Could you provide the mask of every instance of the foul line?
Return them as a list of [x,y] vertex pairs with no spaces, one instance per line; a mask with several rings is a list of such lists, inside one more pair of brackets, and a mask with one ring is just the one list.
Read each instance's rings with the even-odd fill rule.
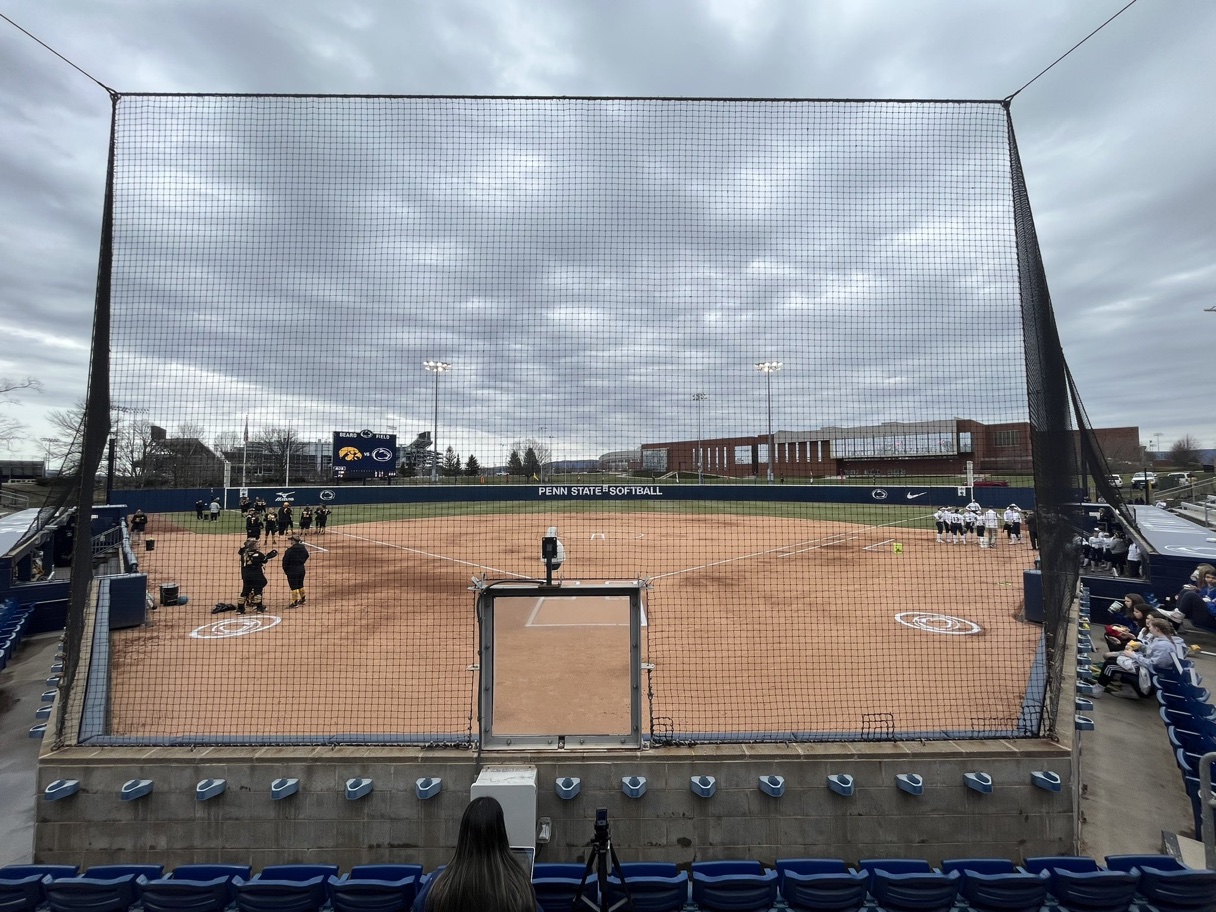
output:
[[383,546],[439,560],[446,561],[465,566],[523,579],[531,579],[527,575],[486,565],[434,553],[419,549],[340,531],[338,534],[343,535],[349,538]]
[[[927,513],[920,516],[872,526],[853,532],[841,532],[803,541],[710,562],[650,577],[651,581],[733,563],[776,554],[780,557],[786,557],[862,537],[866,531],[900,526],[930,517],[933,513]],[[809,546],[796,551],[789,551],[801,545]]]

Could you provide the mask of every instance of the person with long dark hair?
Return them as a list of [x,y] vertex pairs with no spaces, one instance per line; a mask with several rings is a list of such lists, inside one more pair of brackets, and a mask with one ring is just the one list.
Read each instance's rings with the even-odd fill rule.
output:
[[494,797],[482,796],[470,802],[462,816],[454,855],[448,865],[426,883],[413,904],[413,912],[463,912],[474,909],[484,912],[538,912],[539,907],[529,878],[511,852],[501,805]]

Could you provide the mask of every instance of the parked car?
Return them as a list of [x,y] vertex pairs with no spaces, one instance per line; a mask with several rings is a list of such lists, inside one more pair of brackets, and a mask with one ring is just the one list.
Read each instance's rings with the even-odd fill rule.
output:
[[1137,490],[1143,489],[1149,484],[1156,486],[1158,480],[1156,473],[1150,472],[1138,472],[1133,475],[1131,484],[1132,488]]
[[1106,477],[1109,484],[1117,488],[1121,488],[1124,484],[1123,477],[1119,474],[1113,474]]
[[1194,480],[1190,473],[1186,472],[1171,473],[1167,476],[1173,486],[1190,485],[1194,483]]

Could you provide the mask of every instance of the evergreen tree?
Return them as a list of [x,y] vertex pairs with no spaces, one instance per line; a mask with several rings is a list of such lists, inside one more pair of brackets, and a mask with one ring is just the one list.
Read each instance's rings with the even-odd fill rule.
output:
[[450,445],[445,452],[441,466],[441,474],[446,477],[454,477],[459,475],[461,471],[461,462],[459,456]]
[[481,469],[479,462],[475,456],[471,454],[468,458],[465,465],[464,474],[467,476],[474,477],[480,475]]
[[523,458],[523,466],[524,474],[529,478],[539,478],[540,462],[535,451],[532,447],[528,447]]
[[518,449],[513,449],[509,457],[507,469],[510,475],[521,475],[525,474],[524,464]]

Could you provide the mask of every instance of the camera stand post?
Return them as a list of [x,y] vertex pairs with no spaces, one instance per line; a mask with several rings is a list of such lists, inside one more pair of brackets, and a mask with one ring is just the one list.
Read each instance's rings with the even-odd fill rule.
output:
[[[572,912],[583,912],[584,907],[603,912],[613,912],[623,909],[633,912],[634,906],[631,893],[610,838],[607,808],[597,808],[593,839],[587,845],[592,848],[572,904]],[[617,903],[609,905],[608,880],[611,875],[619,880],[624,894]],[[594,869],[598,891],[598,903],[586,894],[587,884]]]

